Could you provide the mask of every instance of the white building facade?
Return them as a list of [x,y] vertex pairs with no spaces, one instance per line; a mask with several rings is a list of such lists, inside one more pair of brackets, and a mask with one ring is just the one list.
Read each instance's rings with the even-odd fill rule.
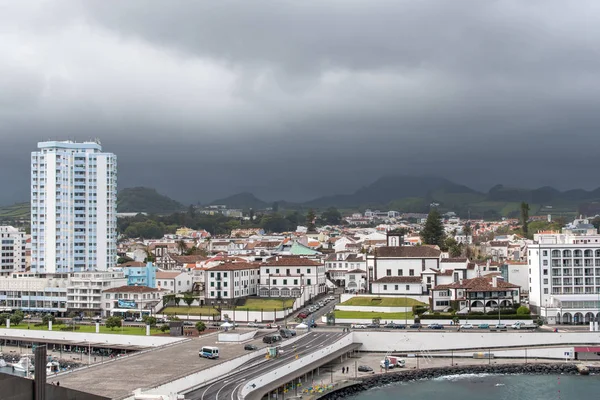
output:
[[0,226],[0,240],[1,244],[0,263],[0,276],[6,276],[11,274],[14,272],[24,272],[26,268],[26,243],[25,232],[11,226]]
[[529,244],[527,250],[529,273],[529,299],[531,308],[550,323],[573,324],[586,324],[590,322],[597,321],[600,316],[600,235],[573,235],[556,233],[535,235],[533,244]]
[[264,297],[287,298],[294,298],[303,295],[308,298],[314,297],[327,291],[325,269],[325,265],[317,261],[306,258],[293,256],[278,256],[272,257],[260,265],[260,273],[259,296]]
[[27,313],[39,312],[42,313],[53,313],[59,315],[64,314],[67,310],[67,287],[69,284],[69,278],[67,274],[44,275],[37,275],[29,273],[15,273],[8,276],[4,276],[0,277],[0,311],[8,311],[21,310]]
[[222,303],[227,303],[234,299],[256,295],[260,276],[260,268],[259,264],[242,262],[223,262],[223,263],[211,268],[205,272],[205,298],[207,303],[212,305]]
[[31,154],[31,271],[41,273],[64,273],[95,270],[106,270],[116,265],[117,258],[116,245],[117,238],[116,223],[117,179],[117,163],[115,154],[103,152],[99,143],[92,142],[76,143],[68,141],[38,142],[38,151]]
[[69,312],[74,312],[90,316],[100,315],[102,308],[102,292],[112,288],[127,285],[127,279],[123,272],[103,271],[87,272],[74,273],[70,278],[67,290],[67,308]]

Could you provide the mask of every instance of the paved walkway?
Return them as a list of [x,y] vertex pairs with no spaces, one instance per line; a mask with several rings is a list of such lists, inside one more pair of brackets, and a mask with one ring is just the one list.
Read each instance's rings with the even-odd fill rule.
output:
[[[59,382],[63,386],[90,393],[115,399],[127,397],[137,388],[149,388],[201,370],[212,366],[216,363],[231,359],[244,354],[243,344],[234,343],[230,344],[216,343],[217,335],[211,335],[198,338],[194,338],[186,342],[101,364],[96,364],[91,367],[55,377],[49,375],[48,382]],[[220,360],[209,360],[198,356],[199,349],[203,346],[216,344],[220,350]],[[261,339],[257,339],[250,343],[262,345]]]

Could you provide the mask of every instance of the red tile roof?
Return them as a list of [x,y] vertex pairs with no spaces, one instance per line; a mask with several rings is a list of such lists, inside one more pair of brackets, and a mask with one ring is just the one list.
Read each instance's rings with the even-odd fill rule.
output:
[[290,256],[281,256],[277,257],[271,257],[261,264],[263,266],[321,266],[321,263],[307,258]]
[[117,287],[104,290],[103,292],[108,292],[112,293],[116,292],[121,293],[144,293],[159,292],[162,290],[161,289],[146,287],[148,286],[129,286],[125,286]]
[[437,249],[431,247],[425,246],[401,246],[397,247],[387,246],[383,246],[376,249],[377,257],[402,258],[439,258],[441,251]]

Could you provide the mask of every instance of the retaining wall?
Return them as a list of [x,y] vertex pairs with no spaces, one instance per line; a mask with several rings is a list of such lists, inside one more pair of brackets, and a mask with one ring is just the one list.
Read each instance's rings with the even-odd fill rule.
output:
[[491,347],[523,347],[545,345],[552,345],[569,347],[569,345],[582,344],[600,344],[600,337],[597,332],[573,332],[563,333],[543,332],[511,331],[499,333],[481,332],[473,331],[467,332],[421,331],[401,330],[399,331],[385,331],[381,332],[365,331],[353,331],[354,343],[363,343],[359,351],[380,352],[395,351],[400,352],[429,351],[438,350],[479,349]]
[[[377,297],[385,298],[387,297],[396,298],[400,295],[391,295],[369,294],[357,294],[343,293],[342,295],[341,293],[340,304],[354,297],[368,297],[372,298]],[[401,297],[405,297],[413,299],[429,305],[429,295],[408,295],[406,296],[399,296]]]
[[372,312],[383,312],[387,313],[398,312],[412,312],[412,307],[382,307],[360,306],[356,306],[336,305],[335,308],[336,310],[345,311],[349,311]]

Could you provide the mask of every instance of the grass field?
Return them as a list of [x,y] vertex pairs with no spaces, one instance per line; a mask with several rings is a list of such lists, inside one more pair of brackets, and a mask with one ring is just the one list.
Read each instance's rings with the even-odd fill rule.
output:
[[[105,334],[115,334],[138,335],[142,336],[146,334],[146,330],[145,326],[137,327],[131,327],[115,328],[112,330],[104,326],[100,326],[100,333]],[[25,322],[18,325],[11,325],[11,329],[24,329],[45,331],[49,330],[47,326],[34,326],[33,324],[27,325]],[[95,325],[77,325],[79,329],[69,332],[82,333],[96,333]],[[151,328],[150,335],[158,334],[162,334],[162,332],[156,328]],[[65,325],[53,325],[53,331],[63,332],[59,329]],[[0,329],[8,329],[5,327],[0,327]]]
[[335,319],[361,319],[370,320],[376,318],[380,318],[381,321],[397,321],[414,318],[412,312],[406,313],[399,312],[395,313],[371,312],[365,311],[366,312],[356,311],[335,311]]
[[252,311],[269,310],[276,309],[280,311],[285,303],[285,308],[291,308],[293,305],[295,299],[270,299],[250,298],[245,301],[243,305],[236,307],[236,310],[248,310]]
[[409,298],[403,297],[397,298],[399,297],[353,297],[340,305],[355,306],[363,306],[367,307],[370,306],[393,307],[411,307],[417,305],[425,305],[425,304],[416,300]]
[[219,313],[215,308],[207,306],[206,307],[194,306],[189,307],[186,305],[182,305],[178,306],[166,307],[160,312],[167,315],[187,315],[187,314],[195,316],[206,315],[204,316],[219,314]]

